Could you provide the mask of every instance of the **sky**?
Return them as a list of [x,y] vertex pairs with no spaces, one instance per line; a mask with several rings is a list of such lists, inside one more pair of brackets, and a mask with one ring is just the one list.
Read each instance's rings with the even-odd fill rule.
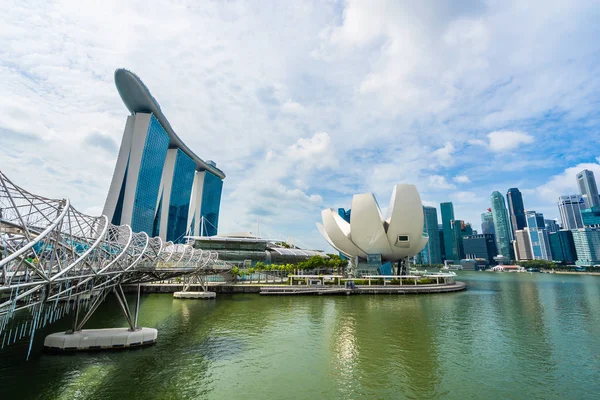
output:
[[411,1],[398,0],[174,1],[9,1],[3,5],[0,29],[0,169],[17,184],[34,193],[57,198],[69,197],[76,208],[91,215],[100,215],[107,194],[128,112],[114,86],[114,70],[126,67],[143,79],[180,138],[204,160],[214,160],[226,174],[220,213],[219,232],[250,231],[308,247],[331,250],[315,228],[323,208],[350,207],[353,194],[373,191],[384,211],[395,183],[415,183],[426,206],[452,200],[456,216],[480,230],[480,214],[490,207],[490,193],[516,187],[522,190],[526,209],[543,212],[546,218],[558,218],[557,196],[577,193],[575,174],[586,167],[600,177],[600,23],[600,2],[595,0]]

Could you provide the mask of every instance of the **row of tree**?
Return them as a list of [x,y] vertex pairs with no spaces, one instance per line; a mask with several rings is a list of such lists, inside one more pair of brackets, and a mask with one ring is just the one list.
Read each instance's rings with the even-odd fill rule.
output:
[[241,269],[237,267],[232,268],[232,276],[239,277],[256,273],[269,272],[275,272],[291,274],[300,271],[329,270],[338,274],[344,274],[348,263],[348,261],[335,254],[328,254],[328,258],[317,256],[313,256],[305,261],[302,261],[296,264],[267,264],[263,262],[258,262],[252,267],[245,269]]

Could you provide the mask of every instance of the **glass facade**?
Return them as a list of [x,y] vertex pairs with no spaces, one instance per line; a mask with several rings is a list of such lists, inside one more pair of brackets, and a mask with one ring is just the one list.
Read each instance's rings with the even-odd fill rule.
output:
[[571,231],[572,233],[577,255],[577,259],[576,264],[582,266],[591,266],[600,264],[600,230],[595,228],[584,228]]
[[600,227],[600,207],[595,206],[590,208],[582,210],[581,213],[583,223],[584,227]]
[[465,258],[463,243],[463,236],[465,236],[465,226],[464,221],[460,220],[453,220],[452,223],[452,229],[453,249],[453,253],[455,256],[454,260],[459,261]]
[[546,225],[544,218],[542,213],[538,213],[534,211],[527,211],[526,214],[527,227],[530,229],[545,229]]
[[479,234],[475,235],[468,235],[463,237],[463,243],[465,255],[467,259],[485,259],[489,265],[494,264],[493,257],[497,255],[497,250],[494,235],[490,234]]
[[527,227],[526,221],[524,205],[521,192],[518,188],[510,188],[507,193],[508,206],[513,236],[514,238],[514,232],[518,230],[522,230],[526,225]]
[[347,210],[346,210],[343,208],[338,208],[338,215],[347,222],[350,223],[351,211],[351,209]]
[[582,196],[578,195],[568,195],[564,196],[559,196],[558,205],[562,223],[562,229],[578,229],[584,227],[582,222],[581,211],[585,209],[585,202]]
[[205,175],[203,187],[202,198],[201,215],[204,219],[203,224],[203,236],[213,236],[217,234],[220,204],[223,182],[220,178],[205,170]]
[[507,211],[504,198],[498,191],[494,191],[490,197],[493,220],[495,229],[495,233],[498,250],[500,254],[508,259],[514,259],[511,242],[511,235]]
[[570,264],[574,263],[577,259],[576,251],[572,231],[568,230],[560,230],[560,231],[552,233],[548,235],[552,257],[553,260]]
[[555,220],[550,220],[546,219],[544,222],[546,229],[549,233],[553,232],[557,232],[561,229]]
[[187,230],[187,222],[194,176],[195,176],[196,165],[194,161],[180,149],[177,149],[177,153],[175,162],[169,206],[168,222],[167,227],[166,240],[178,243],[182,243]]
[[154,219],[156,214],[157,202],[163,169],[170,139],[167,133],[156,118],[152,114],[145,142],[140,166],[132,216],[131,227],[134,232],[145,232],[151,236],[153,232]]
[[530,229],[529,232],[530,241],[531,245],[532,257],[535,260],[552,260],[551,253],[549,242],[548,235],[545,229]]
[[445,259],[449,261],[459,260],[458,256],[454,250],[456,246],[454,242],[454,236],[452,232],[452,222],[454,218],[453,202],[445,202],[440,204],[443,232],[444,240],[443,240],[445,248],[444,251],[445,255]]
[[439,231],[438,226],[437,211],[435,207],[423,206],[424,218],[424,232],[428,234],[429,240],[427,244],[418,255],[417,258],[419,264],[441,264],[442,262],[440,239],[438,232]]
[[489,212],[482,213],[481,216],[482,223],[481,225],[483,234],[495,234],[495,230],[494,228],[492,212],[488,211]]

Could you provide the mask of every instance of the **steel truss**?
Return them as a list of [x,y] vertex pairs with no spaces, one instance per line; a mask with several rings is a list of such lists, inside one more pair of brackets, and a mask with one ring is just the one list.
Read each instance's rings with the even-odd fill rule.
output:
[[30,193],[16,185],[0,172],[0,348],[24,337],[30,337],[30,350],[35,330],[73,311],[73,331],[80,330],[110,291],[116,294],[131,329],[136,329],[139,306],[139,290],[134,315],[130,312],[121,285],[162,280],[184,275],[214,273],[218,267],[214,264],[219,254],[194,248],[189,245],[164,242],[158,237],[149,237],[145,232],[133,232],[129,225],[112,225],[104,215],[96,217],[86,215],[76,210],[67,199],[51,199]]

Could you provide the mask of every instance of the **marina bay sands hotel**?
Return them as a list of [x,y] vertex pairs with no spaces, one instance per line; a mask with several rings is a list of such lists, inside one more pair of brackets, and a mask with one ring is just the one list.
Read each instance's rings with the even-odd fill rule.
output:
[[115,83],[123,102],[131,113],[127,119],[115,169],[103,212],[114,225],[129,224],[134,232],[145,232],[151,236],[159,236],[164,240],[181,243],[186,235],[216,236],[224,174],[212,160],[204,161],[193,152],[177,135],[146,86],[136,74],[124,69],[118,69],[115,73]]

